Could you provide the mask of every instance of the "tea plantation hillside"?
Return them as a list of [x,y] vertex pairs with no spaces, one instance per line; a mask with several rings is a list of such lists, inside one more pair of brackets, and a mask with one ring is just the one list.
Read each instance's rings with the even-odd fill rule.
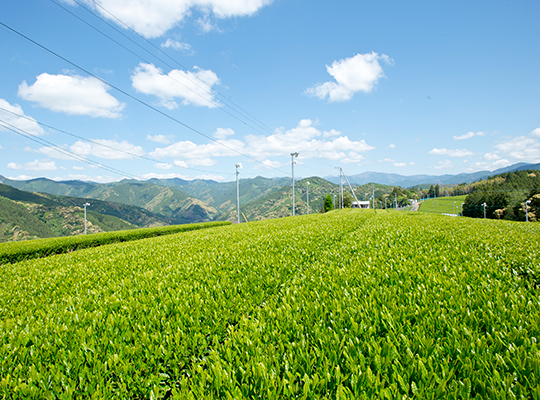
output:
[[39,398],[182,399],[221,398],[310,399],[431,398],[467,399],[510,398],[540,399],[540,224],[449,217],[432,214],[365,210],[346,210],[337,212],[253,222],[99,247],[0,267],[0,398]]

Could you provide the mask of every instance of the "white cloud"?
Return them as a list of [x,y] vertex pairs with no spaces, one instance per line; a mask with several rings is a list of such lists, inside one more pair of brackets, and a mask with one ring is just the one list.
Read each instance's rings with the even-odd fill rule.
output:
[[244,148],[245,147],[244,143],[238,140],[222,140],[215,142],[211,142],[207,144],[196,144],[190,141],[185,141],[177,142],[164,148],[157,148],[149,155],[158,159],[169,158],[173,158],[181,160],[204,159],[214,157],[234,156],[239,154],[237,152],[245,153]]
[[186,106],[190,104],[212,108],[220,106],[215,98],[211,88],[215,85],[219,85],[220,81],[216,74],[210,70],[204,70],[194,66],[194,72],[178,70],[173,70],[167,74],[164,74],[161,69],[157,68],[152,64],[140,63],[131,76],[132,85],[138,92],[159,97],[161,105],[171,110],[179,107],[175,100],[176,98],[182,99],[182,104]]
[[24,81],[20,85],[18,91],[18,95],[25,100],[33,102],[42,107],[55,112],[61,112],[70,115],[88,115],[93,117],[114,118],[121,118],[121,112],[125,105],[112,96],[107,92],[109,88],[106,84],[94,77],[86,77],[62,75],[52,75],[44,73],[37,77],[36,82],[30,86]]
[[453,166],[450,160],[447,160],[443,161],[439,161],[437,166],[434,166],[433,169],[439,169],[437,170],[444,169],[448,169],[453,168]]
[[94,139],[93,142],[88,142],[78,141],[71,146],[70,148],[72,152],[85,156],[93,155],[99,158],[121,160],[132,159],[134,154],[136,156],[141,156],[145,154],[143,148],[130,143],[126,141],[119,142],[115,140],[98,139]]
[[37,160],[30,162],[22,164],[12,162],[7,164],[8,169],[19,170],[43,171],[52,171],[57,170],[57,166],[56,166],[54,161],[46,160]]
[[167,170],[173,168],[173,165],[172,165],[168,163],[158,163],[153,166],[157,167],[155,168]]
[[460,136],[454,136],[452,137],[456,140],[463,140],[471,138],[475,136],[485,136],[485,133],[480,131],[475,133],[471,131],[467,133]]
[[156,135],[147,135],[146,140],[148,140],[159,143],[163,144],[167,144],[171,143],[174,137],[173,135],[167,135],[167,136],[160,134]]
[[193,54],[193,52],[190,44],[184,42],[180,42],[169,38],[165,42],[161,44],[162,49],[163,48],[171,48],[175,50],[180,51],[186,54]]
[[392,143],[392,145],[391,143],[388,147],[392,149],[396,148],[396,145]]
[[185,180],[194,180],[198,179],[209,180],[220,181],[224,179],[224,177],[219,175],[206,174],[195,176],[188,176],[174,173],[164,174],[149,173],[141,176],[141,178],[145,180],[152,179],[168,179],[179,178]]
[[539,137],[540,139],[540,128],[537,128],[533,130],[530,135],[534,137]]
[[324,133],[313,126],[313,120],[305,119],[300,121],[297,127],[286,131],[282,129],[276,130],[274,134],[267,136],[261,136],[249,135],[245,137],[250,154],[262,159],[274,156],[281,156],[289,154],[293,149],[302,149],[300,156],[302,158],[322,158],[332,160],[341,160],[345,162],[359,162],[364,158],[359,154],[374,149],[374,147],[367,144],[365,140],[355,141],[350,140],[347,136],[335,136],[328,140],[321,140],[317,138],[324,137]]
[[430,154],[435,155],[446,155],[452,157],[464,157],[473,155],[474,153],[471,152],[465,149],[453,149],[455,150],[443,148],[441,149],[434,148],[433,150],[429,151]]
[[479,162],[477,162],[469,167],[468,170],[472,172],[479,171],[486,171],[484,170],[492,171],[496,169],[503,168],[505,167],[513,164],[512,162],[506,159],[501,159],[491,163]]
[[113,177],[109,176],[100,176],[102,175],[94,176],[89,176],[81,174],[69,174],[61,177],[57,177],[49,178],[56,181],[77,180],[88,182],[104,183],[115,182],[120,181],[126,177],[118,176]]
[[230,136],[235,134],[234,130],[233,130],[229,128],[217,128],[217,130],[215,131],[213,136],[218,139],[226,139],[227,136]]
[[397,161],[395,160],[390,158],[386,158],[382,160],[378,160],[378,162],[384,162],[393,163]]
[[500,143],[494,146],[500,152],[520,161],[534,163],[540,162],[540,141],[533,136],[525,137],[527,136],[520,136]]
[[[212,15],[221,19],[244,16],[251,16],[264,6],[271,4],[272,0],[154,0],[150,1],[144,0],[83,0],[88,6],[94,9],[104,17],[115,23],[119,23],[112,15],[118,18],[140,34],[148,38],[161,37],[164,33],[178,25],[195,10],[199,10],[206,16]],[[71,0],[64,0],[71,4]]]
[[80,166],[73,166],[72,169],[74,170],[81,171],[85,170],[85,168]]
[[[191,165],[210,165],[208,159],[213,159],[217,157],[236,156],[240,153],[249,154],[256,158],[268,166],[268,159],[279,156],[287,156],[296,149],[301,149],[299,163],[304,159],[318,158],[339,161],[346,163],[361,163],[364,159],[363,153],[375,149],[375,147],[368,145],[364,140],[354,141],[332,129],[331,137],[313,126],[314,122],[308,119],[300,121],[297,127],[289,130],[282,128],[276,130],[274,134],[266,136],[262,135],[246,135],[243,140],[233,139],[223,139],[203,144],[197,144],[190,141],[181,141],[162,148],[157,148],[149,155],[158,159],[173,158],[175,164],[184,167]],[[220,131],[219,136],[223,136],[224,131]]]
[[484,159],[492,161],[501,159],[501,158],[498,154],[494,153],[487,153],[483,156],[484,158]]
[[279,168],[283,165],[280,162],[276,161],[272,161],[268,159],[263,161],[262,162],[262,163],[255,166],[254,169],[270,169]]
[[397,162],[392,165],[395,167],[406,167],[407,165],[407,163],[405,162]]
[[336,80],[315,85],[304,92],[309,95],[320,99],[324,99],[328,96],[330,102],[342,102],[349,101],[355,93],[360,92],[368,93],[372,91],[379,79],[385,76],[379,61],[389,64],[393,62],[387,55],[379,55],[374,52],[363,54],[358,54],[353,57],[333,62],[331,66],[326,66],[327,72]]
[[[41,127],[34,119],[29,117],[25,115],[20,105],[16,104],[12,105],[4,99],[0,99],[0,107],[8,111],[0,110],[0,120],[4,121],[8,124],[6,128],[0,125],[0,131],[10,131],[11,125],[24,131],[34,135],[43,135],[45,132]],[[25,117],[24,118],[14,115],[14,113]]]

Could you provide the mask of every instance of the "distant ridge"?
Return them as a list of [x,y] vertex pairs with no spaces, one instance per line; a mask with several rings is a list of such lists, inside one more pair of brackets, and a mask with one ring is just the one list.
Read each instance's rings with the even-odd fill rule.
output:
[[[534,164],[518,163],[513,165],[492,171],[480,171],[472,173],[465,173],[453,175],[449,174],[441,175],[430,175],[424,174],[407,176],[393,173],[382,173],[370,171],[359,174],[347,176],[352,185],[361,185],[369,183],[376,183],[388,185],[394,185],[408,188],[419,185],[428,184],[443,184],[447,185],[465,183],[471,183],[495,175],[503,173],[529,169],[540,169],[540,163]],[[339,183],[339,178],[334,176],[329,176],[324,179],[334,183]]]

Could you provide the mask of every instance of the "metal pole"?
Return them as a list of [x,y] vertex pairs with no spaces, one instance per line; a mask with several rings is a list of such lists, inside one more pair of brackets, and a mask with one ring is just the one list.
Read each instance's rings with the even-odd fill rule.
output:
[[455,205],[456,201],[454,201],[453,204],[453,214],[456,214],[455,209]]
[[309,180],[306,184],[307,203],[307,214],[309,214],[309,183],[310,185]]
[[87,206],[90,206],[90,203],[85,203],[84,206],[84,233],[86,236],[87,232],[87,215],[86,210]]
[[298,157],[299,152],[293,152],[295,153],[290,153],[291,157],[292,173],[292,215],[295,216],[295,194],[294,175],[294,163],[295,165],[294,157]]
[[481,205],[483,206],[484,218],[485,220],[486,216],[486,205],[488,204],[484,203]]
[[532,203],[531,202],[531,200],[527,200],[525,203],[526,217],[526,222],[528,222],[528,204]]
[[236,164],[235,167],[236,167],[236,171],[237,195],[237,208],[238,224],[240,224],[240,216],[239,197],[239,168],[241,168],[241,164]]

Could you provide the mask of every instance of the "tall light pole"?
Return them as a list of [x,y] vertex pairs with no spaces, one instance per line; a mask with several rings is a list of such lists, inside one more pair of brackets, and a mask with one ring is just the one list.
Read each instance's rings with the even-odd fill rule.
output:
[[453,214],[456,214],[455,209],[455,205],[456,201],[453,201]]
[[483,206],[484,220],[486,217],[486,208],[487,204],[485,202],[481,205]]
[[388,197],[385,197],[385,210],[387,210],[387,205]]
[[292,173],[292,215],[295,216],[295,191],[294,172],[294,166],[295,162],[293,158],[298,157],[299,153],[297,152],[293,152],[295,153],[290,153],[291,157]]
[[238,224],[240,224],[240,216],[239,197],[239,168],[242,168],[242,165],[239,163],[235,165],[236,169],[237,196],[237,210]]
[[310,182],[308,181],[306,184],[307,203],[307,214],[309,214],[309,186]]
[[526,217],[526,222],[528,222],[528,206],[531,202],[531,200],[527,200],[525,203]]
[[84,233],[86,236],[87,232],[87,215],[86,210],[87,206],[90,206],[90,203],[85,203],[84,206]]

